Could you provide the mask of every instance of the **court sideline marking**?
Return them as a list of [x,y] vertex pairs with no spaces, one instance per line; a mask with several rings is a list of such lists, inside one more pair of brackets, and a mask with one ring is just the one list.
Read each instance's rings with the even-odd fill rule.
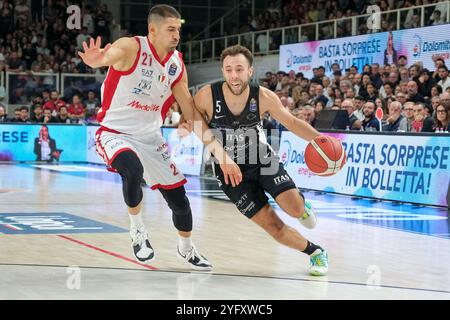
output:
[[151,270],[159,270],[159,269],[153,266],[146,264],[141,263],[132,259],[128,258],[113,252],[94,246],[76,239],[63,235],[56,235],[61,238],[81,245],[94,250],[104,253],[123,260],[133,263]]
[[[185,271],[167,270],[157,269],[151,271],[178,274],[188,274],[209,275],[213,276],[236,277],[251,278],[262,279],[306,282],[323,283],[327,283],[341,285],[366,286],[366,287],[375,289],[380,288],[408,290],[430,292],[450,294],[450,291],[444,290],[421,288],[406,287],[390,285],[368,285],[367,283],[349,282],[344,281],[322,280],[299,278],[280,277],[272,276],[255,275],[237,274],[215,273],[190,271]],[[142,271],[146,272],[149,270],[142,269],[111,267],[81,266],[78,268],[105,270],[128,271]],[[0,263],[0,266],[13,266],[36,267],[43,267],[66,268],[69,266],[61,265],[33,264]]]

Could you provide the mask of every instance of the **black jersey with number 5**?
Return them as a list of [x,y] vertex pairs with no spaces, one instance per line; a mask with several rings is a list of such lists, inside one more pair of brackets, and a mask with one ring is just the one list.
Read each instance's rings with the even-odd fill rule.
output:
[[267,142],[266,136],[264,132],[260,115],[259,100],[259,93],[260,89],[259,85],[252,83],[249,84],[249,95],[242,113],[236,116],[231,112],[226,103],[223,92],[223,81],[211,84],[213,104],[213,113],[209,125],[215,135],[222,143],[225,150],[234,161],[239,165],[249,166],[260,165],[269,163],[274,155],[274,151]]

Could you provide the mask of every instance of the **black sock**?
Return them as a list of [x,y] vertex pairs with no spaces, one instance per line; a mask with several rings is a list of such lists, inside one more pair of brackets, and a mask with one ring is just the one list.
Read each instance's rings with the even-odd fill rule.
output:
[[323,250],[320,246],[316,245],[313,243],[307,240],[307,245],[306,249],[302,251],[308,255],[310,255],[315,252],[316,249],[319,249],[323,251]]

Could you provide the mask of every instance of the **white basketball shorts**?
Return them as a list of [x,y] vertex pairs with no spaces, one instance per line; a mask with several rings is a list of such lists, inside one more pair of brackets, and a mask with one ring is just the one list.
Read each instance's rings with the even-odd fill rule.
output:
[[115,158],[122,152],[128,150],[134,152],[140,160],[144,169],[143,176],[146,182],[153,190],[160,188],[168,190],[182,186],[187,182],[183,174],[177,168],[175,164],[171,159],[168,149],[168,145],[164,140],[160,132],[143,137],[139,137],[118,133],[103,127],[96,131],[96,151],[108,166],[110,171],[115,171],[111,165]]

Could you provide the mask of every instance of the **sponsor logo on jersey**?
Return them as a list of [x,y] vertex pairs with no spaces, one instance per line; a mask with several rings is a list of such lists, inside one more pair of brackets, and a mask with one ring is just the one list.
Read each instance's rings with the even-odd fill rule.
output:
[[138,86],[140,89],[147,90],[151,90],[152,85],[152,81],[142,79],[139,84]]
[[291,180],[288,174],[284,174],[286,175],[281,175],[274,178],[274,182],[277,186],[278,185],[280,184]]
[[174,76],[176,73],[177,69],[177,65],[174,63],[172,63],[169,68],[168,73],[170,76]]
[[256,205],[254,201],[251,201],[247,207],[242,209],[240,209],[240,210],[242,214],[246,214],[249,211],[253,209]]
[[156,151],[159,152],[163,150],[167,149],[168,145],[165,141],[164,143],[163,143],[158,146]]
[[111,146],[108,147],[111,149],[115,149],[120,146],[123,145],[123,141],[118,141],[114,142]]
[[247,193],[246,193],[234,204],[238,207],[242,206],[248,198]]
[[151,105],[144,105],[139,102],[140,101],[133,100],[133,101],[127,104],[127,106],[131,106],[132,108],[141,110],[146,111],[159,111],[160,108],[161,107],[155,104]]
[[253,98],[250,100],[249,107],[250,112],[256,112],[257,110],[257,104],[255,99]]
[[131,93],[138,94],[138,95],[140,94],[148,96],[150,96],[152,95],[139,88],[134,87],[131,91]]
[[168,151],[164,151],[166,152],[161,153],[161,155],[163,159],[163,161],[166,161],[170,159],[170,155]]
[[165,75],[158,75],[158,78],[157,78],[159,82],[163,83],[165,81],[166,77]]
[[148,70],[150,69],[143,68],[142,70],[141,68],[142,75],[143,77],[152,78],[153,72],[153,70]]

